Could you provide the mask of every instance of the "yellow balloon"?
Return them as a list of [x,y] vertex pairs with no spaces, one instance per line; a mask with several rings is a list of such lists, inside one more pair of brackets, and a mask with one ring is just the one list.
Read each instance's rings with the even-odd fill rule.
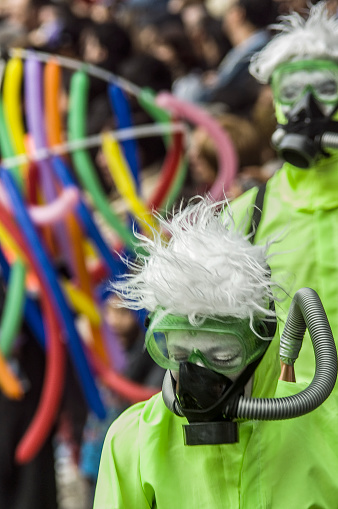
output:
[[135,183],[126,161],[118,143],[110,134],[106,133],[103,136],[102,148],[106,159],[109,170],[119,192],[124,198],[130,210],[133,214],[138,222],[141,228],[150,232],[154,229],[158,229],[157,225],[153,216],[149,210],[137,194]]
[[86,258],[87,257],[91,259],[97,259],[98,257],[94,247],[93,246],[90,240],[89,242],[88,239],[84,238],[83,241],[83,247]]
[[[23,63],[21,59],[17,57],[14,57],[9,60],[6,66],[3,85],[3,104],[5,117],[8,128],[9,134],[13,143],[13,147],[17,155],[26,154],[25,139],[25,131],[22,113],[21,89],[23,76]],[[25,164],[20,167],[21,172],[25,172],[29,165]]]
[[97,326],[101,326],[101,316],[100,311],[93,300],[89,297],[81,290],[70,282],[65,280],[62,282],[62,286],[72,305],[75,311],[85,315],[89,320],[92,325]]
[[[80,313],[86,315],[91,323],[96,326],[100,326],[101,322],[101,317],[100,312],[95,302],[73,284],[68,281],[63,281],[62,286],[66,293],[75,310]],[[26,257],[6,228],[0,223],[0,240],[2,245],[17,257],[28,263]]]
[[25,262],[28,263],[25,255],[21,249],[19,247],[13,238],[10,234],[10,233],[0,222],[0,238],[1,244],[17,257],[21,259]]

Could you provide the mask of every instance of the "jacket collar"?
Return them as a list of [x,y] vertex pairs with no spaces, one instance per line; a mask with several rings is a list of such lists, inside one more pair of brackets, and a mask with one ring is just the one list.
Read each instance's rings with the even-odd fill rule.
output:
[[279,172],[280,184],[280,192],[283,200],[291,205],[294,209],[307,211],[324,210],[329,210],[338,207],[338,154],[336,153],[327,158],[323,158],[317,165],[305,170],[293,166],[287,163],[285,163]]

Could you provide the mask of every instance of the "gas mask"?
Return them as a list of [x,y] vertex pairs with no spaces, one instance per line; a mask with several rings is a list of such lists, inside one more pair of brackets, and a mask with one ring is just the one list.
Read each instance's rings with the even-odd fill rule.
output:
[[338,122],[334,119],[338,108],[338,65],[330,61],[314,61],[309,60],[282,64],[274,71],[271,83],[275,99],[277,116],[283,119],[272,137],[272,142],[281,158],[294,166],[305,169],[311,167],[321,158],[330,156],[328,148],[338,148]]
[[253,398],[245,392],[275,333],[276,324],[268,318],[259,320],[250,325],[249,321],[229,317],[205,321],[200,327],[192,326],[186,318],[167,314],[162,320],[158,312],[150,315],[149,326],[146,336],[146,346],[153,359],[161,366],[167,370],[163,383],[162,392],[164,402],[169,410],[177,415],[186,417],[189,423],[183,426],[185,445],[193,445],[234,443],[238,441],[238,430],[239,420],[279,420],[299,416],[311,411],[322,403],[328,396],[334,387],[337,375],[337,354],[330,327],[318,296],[313,290],[306,288],[297,292],[292,302],[288,318],[281,340],[281,360],[292,366],[298,355],[306,329],[308,328],[314,349],[316,364],[316,372],[313,380],[307,388],[296,395],[283,398]]
[[206,319],[201,326],[193,326],[186,317],[181,316],[167,315],[161,318],[163,312],[160,308],[150,316],[150,324],[146,337],[146,347],[156,363],[167,370],[163,384],[163,398],[168,394],[175,395],[175,402],[180,414],[186,416],[190,424],[184,427],[185,445],[195,445],[201,443],[217,444],[226,442],[232,443],[237,441],[237,424],[223,416],[224,405],[228,404],[240,395],[244,395],[245,389],[251,378],[255,368],[259,363],[275,334],[276,328],[276,320],[269,317],[260,320],[240,319],[232,317],[220,317]]

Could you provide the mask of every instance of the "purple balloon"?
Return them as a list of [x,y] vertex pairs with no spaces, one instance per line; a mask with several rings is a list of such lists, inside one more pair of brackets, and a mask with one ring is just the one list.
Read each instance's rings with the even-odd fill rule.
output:
[[[28,130],[33,140],[35,149],[40,150],[48,147],[45,131],[45,126],[43,106],[43,86],[42,63],[33,57],[26,59],[25,66],[25,108],[27,119]],[[47,202],[52,202],[58,196],[53,178],[53,168],[49,158],[37,161],[43,194]],[[72,244],[67,232],[64,221],[58,221],[54,226],[57,240],[60,250],[71,268],[72,272],[76,274],[76,267],[74,257],[71,248]]]

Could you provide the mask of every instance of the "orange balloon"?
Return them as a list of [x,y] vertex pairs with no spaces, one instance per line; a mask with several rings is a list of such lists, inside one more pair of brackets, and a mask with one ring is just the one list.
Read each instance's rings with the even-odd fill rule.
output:
[[2,355],[0,352],[0,388],[5,395],[6,396],[11,399],[21,399],[24,394],[23,389],[20,382],[14,374]]
[[[86,266],[83,247],[83,237],[79,226],[73,215],[69,215],[67,218],[67,227],[73,243],[75,263],[76,276],[78,280],[79,286],[87,296],[93,299],[93,292],[91,278]],[[90,324],[91,333],[93,341],[91,346],[99,356],[106,364],[109,362],[107,353],[104,344],[102,335],[99,327],[92,324]]]
[[51,59],[51,60],[46,63],[44,73],[44,87],[45,109],[45,119],[47,139],[50,146],[57,145],[62,143],[62,124],[60,112],[60,95],[61,73],[60,67],[57,61]]

